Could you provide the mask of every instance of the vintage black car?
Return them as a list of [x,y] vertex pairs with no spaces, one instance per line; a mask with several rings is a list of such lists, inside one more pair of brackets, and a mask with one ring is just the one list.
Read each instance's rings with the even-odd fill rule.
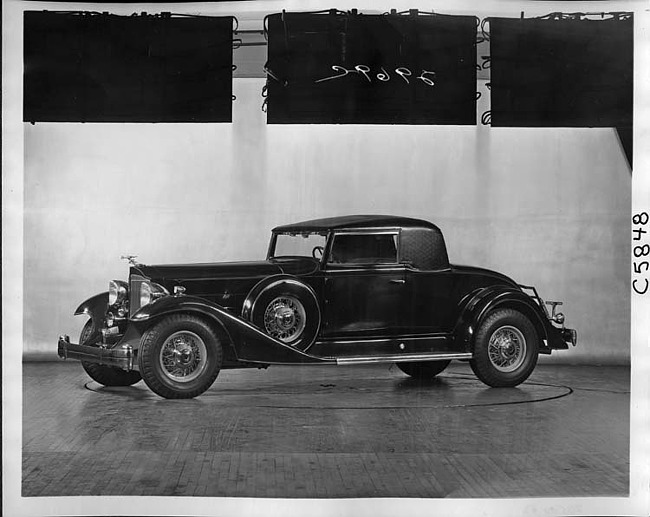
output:
[[[564,327],[564,315],[555,311],[560,302],[544,302],[533,287],[519,285],[505,275],[485,269],[449,264],[444,238],[438,226],[422,220],[390,216],[357,215],[307,221],[273,228],[266,261],[253,262],[177,265],[141,265],[130,256],[129,282],[112,280],[108,291],[83,302],[74,313],[90,317],[82,330],[79,344],[72,344],[68,336],[58,338],[59,357],[78,359],[92,379],[106,386],[129,386],[143,379],[149,388],[164,398],[193,398],[210,388],[222,368],[265,367],[275,364],[332,364],[395,363],[405,373],[416,378],[433,378],[453,360],[469,361],[476,376],[488,385],[498,387],[515,386],[526,380],[536,365],[538,354],[568,348],[568,343],[576,344],[577,331]],[[551,315],[545,305],[552,305]]]

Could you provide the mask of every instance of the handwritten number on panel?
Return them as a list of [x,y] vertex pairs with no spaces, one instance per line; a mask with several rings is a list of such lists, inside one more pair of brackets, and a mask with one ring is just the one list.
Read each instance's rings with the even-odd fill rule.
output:
[[[372,83],[373,81],[371,74],[372,70],[369,66],[362,64],[358,64],[352,70],[339,65],[332,65],[331,68],[337,74],[316,80],[315,83],[319,83],[342,78],[350,74],[355,74],[363,76],[368,82]],[[435,76],[435,72],[426,70],[422,70],[420,74],[416,78],[422,81],[425,85],[433,87],[435,84],[434,80]],[[405,67],[397,67],[393,71],[407,83],[405,84],[410,84],[409,77],[413,76],[412,71]],[[382,66],[380,71],[375,74],[376,79],[382,82],[389,82],[392,78],[388,71]]]
[[405,80],[407,84],[410,84],[408,77],[412,75],[411,71],[407,68],[403,67],[399,67],[395,69],[395,72],[399,75]]
[[[434,75],[435,77],[435,72],[423,70],[421,75],[417,78],[421,80],[426,84],[430,86],[434,86],[435,84],[433,80]],[[430,74],[431,78],[425,76]]]
[[382,67],[381,70],[383,71],[377,74],[377,79],[379,79],[381,81],[385,82],[390,80],[390,77],[387,71]]

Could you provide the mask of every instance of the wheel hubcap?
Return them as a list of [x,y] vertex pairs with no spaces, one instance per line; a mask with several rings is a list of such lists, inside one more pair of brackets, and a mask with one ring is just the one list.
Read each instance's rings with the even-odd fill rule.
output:
[[207,363],[207,352],[205,344],[201,338],[195,333],[187,331],[180,331],[173,334],[166,339],[161,348],[160,357],[160,363],[163,373],[169,378],[177,382],[189,382],[197,378],[205,368]]
[[299,339],[305,327],[306,319],[305,309],[301,302],[295,298],[290,296],[282,296],[274,299],[268,304],[264,314],[264,323],[265,329],[269,335],[286,343],[291,343]]
[[493,333],[488,344],[488,356],[493,366],[498,370],[502,372],[512,372],[519,368],[525,359],[526,351],[526,341],[522,332],[514,326],[502,326]]

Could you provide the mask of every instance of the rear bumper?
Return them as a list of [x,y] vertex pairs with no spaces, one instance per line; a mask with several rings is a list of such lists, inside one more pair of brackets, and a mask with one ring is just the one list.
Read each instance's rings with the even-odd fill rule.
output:
[[134,370],[134,357],[133,348],[129,345],[123,345],[112,348],[108,348],[70,343],[69,336],[65,335],[59,337],[58,344],[58,354],[61,359],[72,359],[122,368],[127,371]]
[[555,350],[568,350],[570,345],[576,346],[577,342],[577,331],[569,328],[558,328],[549,324],[547,331],[547,339],[544,339],[543,344],[540,342],[539,353],[546,354],[550,354]]
[[577,342],[577,332],[575,329],[563,328],[561,331],[562,337],[565,342],[568,343],[573,344],[571,345],[576,346]]

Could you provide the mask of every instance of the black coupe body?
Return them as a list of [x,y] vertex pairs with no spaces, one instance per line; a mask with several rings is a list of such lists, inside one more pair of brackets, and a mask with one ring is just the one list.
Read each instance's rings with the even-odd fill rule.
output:
[[78,345],[65,336],[59,337],[58,352],[60,357],[79,359],[93,380],[105,385],[130,385],[142,379],[156,393],[167,398],[194,398],[211,386],[222,368],[265,367],[274,364],[331,364],[396,363],[407,375],[432,378],[454,360],[468,360],[477,376],[490,386],[513,386],[525,381],[535,366],[538,354],[568,348],[568,343],[576,344],[576,330],[564,328],[564,316],[555,310],[559,302],[544,302],[533,287],[523,286],[501,274],[480,268],[449,264],[444,237],[437,226],[422,220],[388,216],[348,216],[302,222],[273,229],[266,260],[257,262],[149,266],[136,263],[132,257],[128,282],[111,280],[109,290],[82,303],[75,313],[89,316]]

